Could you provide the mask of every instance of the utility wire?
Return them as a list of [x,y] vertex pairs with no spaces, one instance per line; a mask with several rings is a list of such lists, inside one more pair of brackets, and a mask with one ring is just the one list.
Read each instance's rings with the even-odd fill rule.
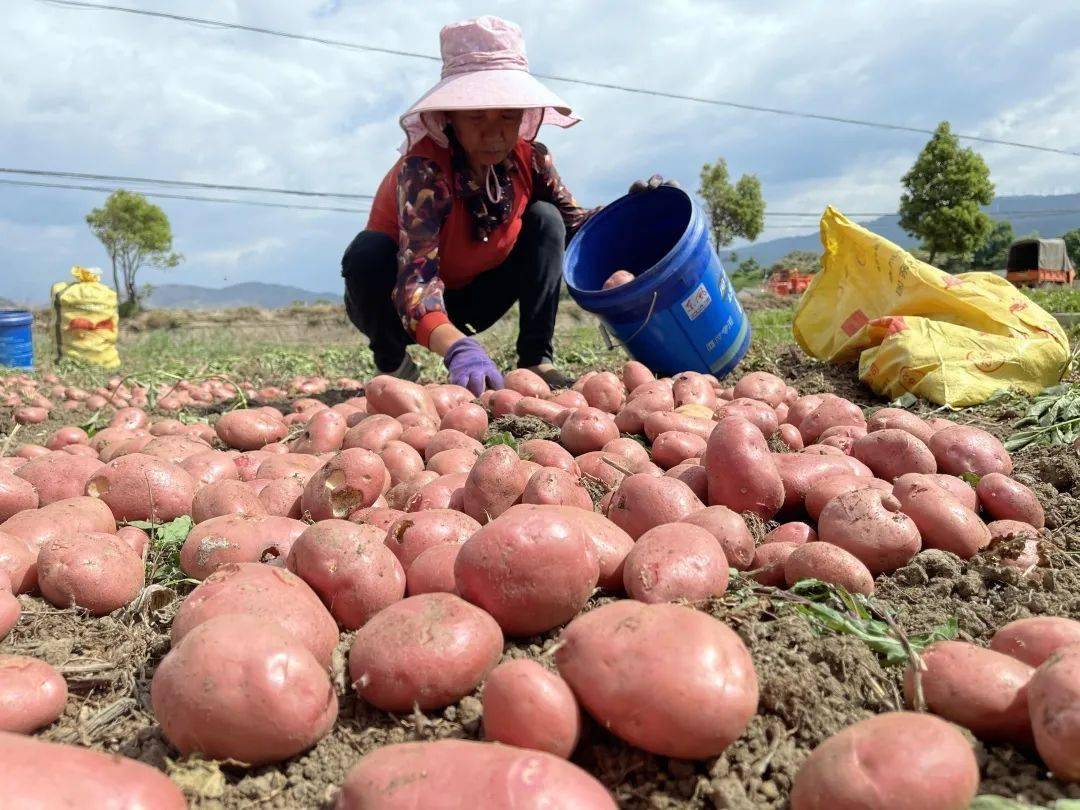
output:
[[[368,213],[368,209],[354,209],[350,208],[267,202],[234,198],[211,197],[168,193],[150,190],[145,192],[145,196],[183,200],[256,206],[261,207],[360,214]],[[54,183],[4,179],[0,179],[0,184],[11,186],[105,192],[111,192],[119,190],[115,187]]]
[[[437,55],[388,48],[229,22],[115,5],[84,2],[80,0],[38,0],[52,5],[71,8],[117,12],[165,19],[203,26],[234,30],[307,42],[358,51],[372,52],[431,61],[441,61]],[[933,135],[935,130],[898,124],[750,104],[682,94],[544,73],[532,73],[537,77],[565,83],[743,110],[857,126]],[[1059,148],[966,134],[954,133],[959,139],[1076,157],[1080,157],[1080,152]]]

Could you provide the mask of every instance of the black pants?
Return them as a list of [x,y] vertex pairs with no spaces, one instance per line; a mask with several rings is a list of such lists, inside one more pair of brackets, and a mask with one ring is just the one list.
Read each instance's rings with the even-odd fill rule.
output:
[[[501,318],[517,300],[520,307],[519,332],[517,343],[519,366],[531,366],[551,361],[553,354],[553,336],[561,286],[565,241],[565,225],[557,208],[550,203],[539,201],[530,204],[523,215],[522,228],[514,248],[502,264],[478,276],[464,288],[445,291],[444,298],[448,316],[455,327],[468,334],[484,331]],[[357,234],[342,258],[346,311],[353,324],[368,337],[379,371],[392,371],[400,365],[413,338],[405,330],[391,298],[397,275],[397,246],[393,239],[380,232],[367,230]]]

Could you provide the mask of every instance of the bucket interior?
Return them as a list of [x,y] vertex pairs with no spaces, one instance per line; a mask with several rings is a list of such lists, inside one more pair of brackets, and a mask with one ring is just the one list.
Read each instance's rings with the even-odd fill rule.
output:
[[617,270],[626,270],[637,276],[651,268],[667,255],[683,236],[692,218],[692,205],[688,196],[680,190],[668,187],[626,196],[602,211],[589,223],[579,242],[573,264],[567,268],[567,283],[581,291],[599,291],[609,276]]

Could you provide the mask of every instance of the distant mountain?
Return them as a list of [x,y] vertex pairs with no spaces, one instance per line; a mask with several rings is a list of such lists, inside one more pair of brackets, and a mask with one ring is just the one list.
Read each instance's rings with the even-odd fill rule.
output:
[[245,282],[221,288],[211,288],[192,285],[166,284],[153,286],[151,295],[144,304],[149,308],[200,309],[215,309],[244,306],[254,306],[264,308],[281,308],[297,302],[306,303],[326,302],[339,303],[342,298],[342,293],[318,293],[291,286],[256,282]]
[[[1010,220],[1017,238],[1037,231],[1042,237],[1059,237],[1068,230],[1080,227],[1080,194],[1046,196],[1007,196],[997,198],[985,209],[995,220]],[[793,250],[807,250],[820,253],[822,249],[817,232],[805,235],[780,238],[743,247],[732,251],[726,249],[720,254],[725,261],[733,251],[742,260],[753,257],[760,265],[768,266]],[[900,228],[898,214],[859,223],[868,229],[905,248],[916,247],[919,243]],[[1054,213],[1026,213],[1047,211]]]

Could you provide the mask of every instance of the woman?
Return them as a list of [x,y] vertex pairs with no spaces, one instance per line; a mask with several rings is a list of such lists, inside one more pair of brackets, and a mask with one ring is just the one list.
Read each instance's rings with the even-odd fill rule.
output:
[[[379,185],[367,226],[353,241],[342,258],[346,308],[351,321],[369,338],[379,372],[415,381],[419,372],[405,351],[412,341],[442,356],[452,381],[479,395],[487,387],[502,388],[502,374],[472,335],[491,327],[515,302],[519,302],[518,366],[536,371],[554,388],[566,387],[572,382],[553,366],[553,340],[566,243],[588,216],[562,183],[546,148],[534,140],[543,122],[565,127],[578,123],[567,104],[529,75],[522,34],[516,24],[488,16],[446,26],[441,32],[442,80],[399,119],[407,137],[401,149],[403,155]],[[638,188],[661,182],[655,177]]]

